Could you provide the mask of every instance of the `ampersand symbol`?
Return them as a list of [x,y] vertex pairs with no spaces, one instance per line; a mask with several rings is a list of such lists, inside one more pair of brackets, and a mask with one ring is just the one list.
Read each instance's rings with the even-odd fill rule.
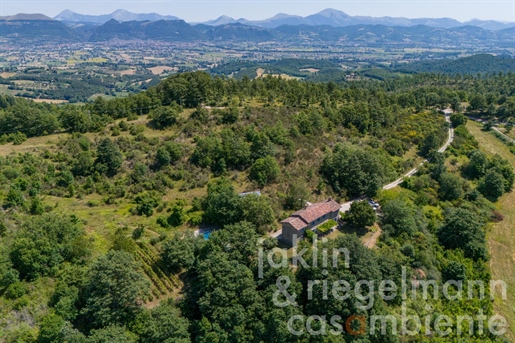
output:
[[[288,291],[289,287],[291,283],[290,277],[282,276],[277,279],[276,284],[278,291],[274,292],[273,299],[274,304],[278,307],[282,308],[286,307],[290,305],[294,306],[298,306],[296,302],[295,303],[296,294],[291,295]],[[280,301],[279,298],[280,295],[283,295],[286,299],[286,301]]]

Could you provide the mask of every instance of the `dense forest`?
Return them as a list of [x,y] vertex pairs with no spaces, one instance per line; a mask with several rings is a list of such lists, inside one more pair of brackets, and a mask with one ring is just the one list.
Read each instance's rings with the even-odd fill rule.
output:
[[425,72],[434,73],[457,74],[480,74],[503,73],[515,71],[515,59],[508,55],[504,55],[496,56],[488,54],[479,54],[471,56],[452,60],[448,59],[440,60],[421,61],[404,64],[396,64],[392,67],[397,70],[402,72],[415,73]]
[[[513,187],[514,169],[503,157],[485,155],[466,127],[467,115],[505,120],[515,116],[515,74],[449,76],[424,74],[381,81],[311,83],[274,77],[230,79],[198,72],[176,74],[143,92],[121,99],[101,99],[80,106],[40,104],[8,96],[0,96],[0,148],[6,148],[0,159],[0,341],[13,342],[406,342],[390,324],[383,332],[356,334],[356,322],[346,327],[345,320],[354,314],[368,320],[375,315],[401,316],[404,305],[410,314],[418,314],[433,326],[437,315],[494,315],[490,294],[480,298],[479,290],[463,283],[464,292],[475,296],[451,301],[444,298],[412,299],[371,297],[365,286],[343,301],[325,297],[321,287],[309,291],[310,280],[345,281],[352,285],[363,279],[377,284],[386,279],[401,285],[404,266],[411,285],[430,280],[440,287],[449,280],[490,280],[486,234],[487,223],[503,220],[494,203]],[[279,228],[279,222],[309,202],[332,198],[342,202],[365,194],[378,200],[383,211],[379,217],[362,205],[353,206],[341,224],[341,233],[313,248],[311,238],[302,241],[299,249],[306,249],[306,264],[296,268],[259,266],[259,256],[278,248],[278,241],[268,235]],[[310,335],[298,320],[295,336],[288,327],[290,317],[342,316],[340,335]],[[454,328],[447,337],[418,335],[416,341],[502,342],[487,330],[468,335],[469,325],[461,322],[461,337]],[[324,249],[349,249],[350,266],[335,265],[322,269],[311,267],[315,259],[323,260]],[[296,294],[296,306],[278,307],[274,301],[280,276],[290,279],[288,291]],[[367,248],[354,233],[374,225],[383,231],[375,248]],[[386,192],[381,188],[428,158],[415,176],[405,180],[401,187]],[[455,140],[444,154],[436,152],[447,139],[449,125],[440,111],[451,107]],[[216,229],[208,239],[192,234],[198,227]],[[313,321],[313,331],[323,331],[322,321]],[[239,193],[260,189],[260,195]],[[34,147],[17,153],[18,147]]]
[[[490,74],[515,72],[515,59],[508,55],[477,54],[472,56],[457,58],[455,56],[438,59],[418,60],[421,58],[413,55],[414,61],[391,62],[387,68],[383,62],[362,62],[341,60],[291,59],[272,60],[267,62],[255,61],[230,61],[210,69],[210,73],[215,76],[231,75],[231,77],[241,80],[245,77],[254,78],[258,77],[258,69],[265,75],[286,75],[290,77],[301,78],[305,81],[316,82],[335,82],[341,84],[357,78],[365,80],[385,80],[398,79],[407,74],[422,74],[427,73],[470,76],[479,74],[486,75]],[[406,61],[411,58],[405,55]]]

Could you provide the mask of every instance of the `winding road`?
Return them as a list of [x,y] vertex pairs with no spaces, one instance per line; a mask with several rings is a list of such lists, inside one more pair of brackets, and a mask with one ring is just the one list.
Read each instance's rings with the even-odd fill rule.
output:
[[[416,168],[412,169],[401,178],[383,187],[383,189],[388,190],[396,187],[400,185],[406,177],[410,177],[417,173],[419,168],[423,165],[429,161],[426,159]],[[453,126],[450,126],[448,134],[448,138],[446,142],[438,151],[438,152],[442,153],[446,151],[449,146],[450,146],[454,139],[454,131],[452,127]],[[446,114],[446,121],[450,123],[450,113],[452,112],[445,112]],[[445,110],[448,111],[450,110]]]
[[[393,182],[382,187],[386,190],[392,189],[398,186],[403,182],[405,178],[410,177],[416,174],[421,166],[429,161],[426,159],[415,168],[406,173],[404,176]],[[450,125],[448,132],[448,138],[446,143],[437,151],[441,153],[445,152],[454,140],[454,129]],[[341,207],[340,212],[347,212],[351,206],[354,202],[363,200],[367,197],[363,196],[342,204]],[[450,116],[452,112],[449,108],[444,111],[445,116],[445,120],[450,124]],[[275,238],[279,238],[282,233],[282,229],[270,234],[270,236]]]

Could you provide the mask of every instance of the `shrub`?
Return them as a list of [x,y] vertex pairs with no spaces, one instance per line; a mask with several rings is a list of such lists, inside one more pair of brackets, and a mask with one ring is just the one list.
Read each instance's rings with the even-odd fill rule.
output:
[[412,244],[407,244],[402,247],[401,251],[405,256],[410,257],[414,257],[415,255],[415,250]]
[[189,218],[188,221],[191,226],[199,226],[203,221],[203,213],[202,211],[198,211],[189,214]]
[[315,234],[314,232],[310,230],[306,230],[304,234],[304,235],[309,241],[313,241]]
[[13,283],[7,287],[7,289],[5,293],[6,298],[12,300],[17,299],[21,297],[27,293],[27,287],[25,283],[19,281]]
[[24,133],[20,132],[9,134],[8,141],[13,143],[13,145],[20,145],[27,140],[27,136]]

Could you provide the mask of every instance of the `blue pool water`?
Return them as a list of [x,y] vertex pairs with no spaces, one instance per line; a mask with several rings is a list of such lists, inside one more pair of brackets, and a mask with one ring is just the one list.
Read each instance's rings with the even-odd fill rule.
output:
[[210,237],[212,232],[206,232],[205,234],[204,232],[204,236],[203,234],[205,240],[208,240]]

